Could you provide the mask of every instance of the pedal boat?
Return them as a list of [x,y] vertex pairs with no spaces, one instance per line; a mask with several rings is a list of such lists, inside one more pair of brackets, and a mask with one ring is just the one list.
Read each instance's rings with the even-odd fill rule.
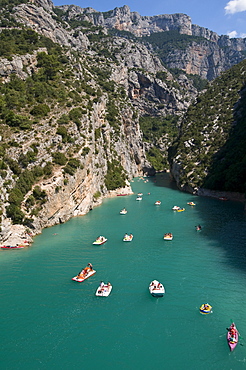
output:
[[100,245],[104,244],[107,240],[108,239],[103,236],[99,236],[93,243],[93,245]]
[[165,293],[165,289],[163,285],[158,281],[156,280],[154,280],[150,283],[149,288],[150,294],[154,297],[163,297],[163,296]]
[[163,239],[166,240],[172,240],[173,238],[173,234],[171,233],[165,233]]
[[97,289],[95,295],[97,296],[104,297],[108,297],[110,294],[112,290],[112,286],[109,282],[108,284],[101,283]]
[[130,235],[126,234],[125,235],[123,239],[124,242],[129,242],[133,240],[133,236],[131,233]]
[[78,275],[72,278],[73,281],[82,282],[90,277],[96,273],[97,272],[89,267],[85,267]]

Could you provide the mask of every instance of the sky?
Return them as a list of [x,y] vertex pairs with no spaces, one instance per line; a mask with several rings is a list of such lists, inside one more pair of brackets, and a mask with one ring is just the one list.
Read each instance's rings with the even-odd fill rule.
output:
[[82,8],[91,7],[98,11],[103,12],[114,9],[116,7],[121,7],[125,5],[129,6],[131,11],[135,11],[144,16],[150,16],[164,14],[184,13],[190,16],[192,23],[208,29],[215,32],[219,35],[227,35],[230,37],[246,37],[246,0],[232,0],[228,1],[224,0],[157,0],[151,0],[52,0],[55,6],[76,4]]

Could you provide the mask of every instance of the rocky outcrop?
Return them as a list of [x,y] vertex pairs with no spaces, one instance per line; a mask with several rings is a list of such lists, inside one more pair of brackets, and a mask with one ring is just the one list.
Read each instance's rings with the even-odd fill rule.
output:
[[40,52],[47,52],[46,48],[39,48],[39,49],[33,52],[33,54],[17,55],[13,56],[11,60],[4,58],[0,58],[0,76],[2,83],[6,83],[10,81],[10,76],[14,74],[21,79],[24,80],[33,73],[37,71],[37,54]]
[[[216,33],[203,27],[192,24],[191,18],[188,15],[180,13],[174,14],[165,14],[153,16],[142,16],[136,12],[131,12],[129,6],[118,7],[110,11],[102,13],[96,11],[90,8],[82,8],[72,5],[59,6],[66,14],[67,19],[79,18],[86,20],[95,25],[117,30],[130,32],[138,37],[148,36],[156,32],[177,31],[181,34],[196,37],[198,38],[182,48],[177,48],[173,47],[171,52],[162,57],[163,63],[169,68],[177,68],[182,70],[189,74],[196,74],[205,79],[212,80],[218,76],[233,65],[238,63],[245,58],[246,43],[246,39],[236,38],[232,39],[224,35],[220,36]],[[158,49],[154,51],[158,52]]]
[[35,31],[51,39],[52,41],[68,47],[72,47],[79,51],[83,51],[87,49],[89,42],[87,37],[80,31],[75,38],[73,35],[73,30],[69,29],[69,26],[65,24],[61,25],[54,18],[55,15],[52,11],[52,4],[50,1],[44,2],[41,0],[37,2],[18,5],[15,9],[14,15],[17,21],[23,23],[27,27],[31,28]]

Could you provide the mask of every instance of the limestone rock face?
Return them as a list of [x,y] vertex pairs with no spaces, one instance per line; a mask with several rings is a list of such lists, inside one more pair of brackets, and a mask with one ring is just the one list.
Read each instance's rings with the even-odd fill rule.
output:
[[[52,41],[68,47],[73,47],[77,50],[82,51],[86,49],[89,43],[89,41],[85,34],[79,33],[76,39],[73,35],[73,31],[65,29],[64,27],[60,26],[52,16],[53,15],[51,3],[50,1],[44,2],[41,0],[33,4],[29,3],[20,5],[15,8],[15,18],[26,26],[31,28],[37,32],[51,39]],[[42,7],[38,6],[42,4]]]
[[4,58],[0,58],[0,76],[3,82],[5,83],[10,81],[10,78],[11,74],[14,74],[19,77],[19,78],[24,80],[34,72],[37,71],[37,54],[40,52],[47,52],[45,48],[39,48],[39,49],[33,52],[33,54],[27,54],[18,56],[18,55],[13,56],[11,60]]
[[246,39],[239,38],[229,39],[229,37],[224,35],[220,36],[216,33],[203,27],[192,24],[191,18],[188,15],[180,13],[174,14],[165,14],[153,16],[142,16],[136,12],[131,12],[129,6],[118,7],[105,13],[96,12],[90,8],[79,8],[72,5],[70,6],[64,6],[58,7],[69,13],[68,14],[69,19],[79,14],[86,20],[95,25],[99,25],[107,28],[130,32],[140,38],[143,36],[148,36],[156,32],[177,31],[181,34],[192,36],[199,38],[189,43],[182,49],[173,47],[171,51],[162,57],[163,64],[170,68],[176,68],[181,69],[189,74],[197,74],[204,79],[211,80],[219,76],[219,74],[245,58],[246,43]]

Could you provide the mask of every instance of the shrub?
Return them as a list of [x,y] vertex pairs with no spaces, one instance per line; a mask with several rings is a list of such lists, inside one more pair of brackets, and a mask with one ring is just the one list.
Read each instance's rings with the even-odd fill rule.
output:
[[33,116],[37,116],[42,117],[47,115],[50,111],[50,109],[48,105],[46,104],[39,104],[35,106],[34,106],[30,112]]
[[98,192],[94,193],[93,197],[97,200],[99,197],[100,199],[101,193],[100,191],[96,191]]
[[67,161],[67,159],[64,153],[58,152],[54,153],[52,155],[54,163],[55,163],[59,165],[65,165]]
[[68,141],[68,135],[67,130],[65,126],[59,126],[56,133],[57,133],[57,134],[62,136],[62,142],[64,143]]

